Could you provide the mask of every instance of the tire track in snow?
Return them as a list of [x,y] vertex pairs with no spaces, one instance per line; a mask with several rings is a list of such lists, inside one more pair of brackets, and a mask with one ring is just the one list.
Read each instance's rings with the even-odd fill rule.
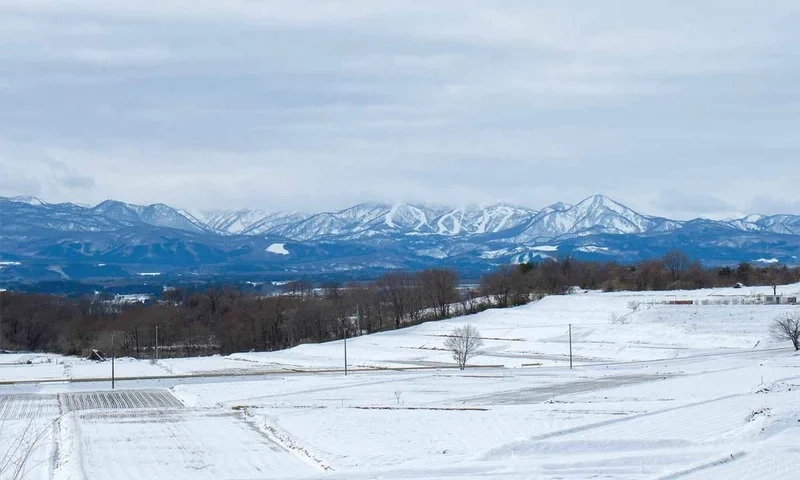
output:
[[83,462],[80,443],[81,436],[75,412],[71,412],[63,415],[58,418],[54,424],[55,433],[54,438],[54,445],[50,467],[50,475],[52,480],[77,480],[81,479],[85,480],[86,476],[83,467]]
[[291,435],[278,427],[265,416],[255,416],[248,408],[242,410],[243,416],[241,418],[268,441],[278,447],[282,450],[294,455],[307,464],[321,471],[333,471],[332,467],[314,455],[306,448],[293,439]]
[[[759,356],[764,353],[772,353],[789,352],[791,348],[783,347],[778,347],[754,350],[741,350],[705,353],[683,356],[655,359],[602,362],[583,364],[581,368],[603,367],[614,366],[623,366],[646,365],[654,363],[667,363],[671,364],[692,363],[696,361],[700,361],[717,358],[744,356],[748,356],[752,355]],[[564,368],[562,367],[542,367],[545,368]]]
[[[381,380],[355,383],[347,385],[336,385],[328,387],[324,387],[300,390],[291,392],[285,392],[241,399],[238,399],[234,402],[240,404],[250,401],[272,398],[281,398],[312,393],[316,393],[354,388],[384,384],[389,383],[400,382],[409,380],[409,376],[404,376],[401,378],[395,378],[387,380]],[[413,378],[435,376],[431,374],[421,374]]]
[[738,451],[727,456],[708,462],[696,466],[691,468],[656,478],[655,480],[675,480],[702,471],[730,463],[740,459],[746,456],[748,452],[742,451]]
[[589,431],[609,426],[638,420],[649,417],[681,410],[693,408],[735,398],[745,397],[752,394],[733,394],[684,405],[657,410],[633,415],[622,418],[615,418],[581,426],[561,430],[531,437],[527,439],[497,446],[492,448],[480,456],[480,460],[491,460],[509,455],[509,451],[514,451],[523,450],[532,444],[543,441]]
[[673,375],[653,375],[635,374],[604,377],[594,379],[582,380],[553,385],[542,386],[496,392],[488,395],[481,395],[458,399],[453,401],[464,403],[475,403],[483,405],[523,405],[537,403],[548,400],[556,396],[573,394],[614,388],[661,380],[674,377]]

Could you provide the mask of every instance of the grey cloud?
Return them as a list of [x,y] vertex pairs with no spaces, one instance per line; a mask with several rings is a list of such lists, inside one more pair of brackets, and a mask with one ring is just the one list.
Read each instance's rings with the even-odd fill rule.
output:
[[[683,216],[726,215],[757,206],[741,196],[743,179],[752,194],[791,199],[800,174],[794,166],[799,152],[797,107],[800,97],[800,39],[792,19],[800,7],[787,1],[765,8],[744,1],[689,3],[616,1],[612,4],[511,1],[353,1],[325,4],[304,1],[140,2],[74,0],[22,2],[0,1],[0,156],[4,146],[46,195],[89,204],[110,196],[143,203],[161,201],[188,208],[243,207],[318,209],[360,201],[404,199],[458,204],[498,199],[538,207],[557,200],[574,201],[592,193],[606,193],[642,211]],[[781,172],[779,183],[754,172],[754,165],[769,165],[769,172]],[[11,191],[0,182],[0,194]]]
[[800,200],[796,199],[797,195],[793,198],[778,198],[768,195],[760,195],[753,199],[749,206],[750,211],[754,213],[767,214],[773,214],[786,213],[800,215]]
[[163,63],[170,58],[170,53],[163,48],[153,47],[139,47],[128,49],[106,49],[93,47],[91,48],[81,48],[71,51],[65,53],[65,57],[69,60],[107,67],[116,65],[123,66],[142,66]]
[[79,197],[95,187],[95,181],[93,177],[74,170],[72,166],[56,157],[65,153],[49,151],[43,155],[38,155],[37,148],[24,147],[16,144],[6,144],[0,143],[0,195],[31,195],[42,196],[52,200],[70,200],[69,196],[77,191]]
[[673,216],[677,215],[682,217],[687,214],[701,214],[705,216],[713,216],[726,215],[736,211],[736,207],[725,201],[712,195],[701,193],[685,192],[672,189],[662,191],[657,199],[651,202],[651,205],[658,210],[669,213]]
[[94,188],[95,182],[93,178],[88,176],[74,175],[70,175],[58,179],[58,182],[65,187],[69,189],[80,190],[88,190]]
[[42,187],[40,181],[36,178],[27,174],[22,171],[9,168],[0,161],[0,196],[37,195],[42,195]]

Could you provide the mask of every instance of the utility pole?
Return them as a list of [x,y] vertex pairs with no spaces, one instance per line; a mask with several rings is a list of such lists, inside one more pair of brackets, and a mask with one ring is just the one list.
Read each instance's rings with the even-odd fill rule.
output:
[[116,351],[114,338],[116,333],[112,332],[112,364],[111,362],[112,370],[111,378],[112,382],[112,390],[115,389],[115,357]]
[[573,364],[572,345],[571,324],[569,324],[569,356],[570,370],[574,369],[573,368]]
[[348,373],[347,366],[347,329],[345,324],[344,331],[344,373],[346,377]]
[[2,351],[3,338],[2,325],[2,319],[3,321],[2,314],[3,311],[2,306],[2,302],[3,292],[0,292],[0,351]]
[[157,362],[159,358],[158,353],[158,325],[156,325],[155,328],[155,354],[154,352],[156,362]]
[[4,340],[2,327],[3,321],[3,297],[5,292],[0,291],[0,351],[2,351],[3,341]]

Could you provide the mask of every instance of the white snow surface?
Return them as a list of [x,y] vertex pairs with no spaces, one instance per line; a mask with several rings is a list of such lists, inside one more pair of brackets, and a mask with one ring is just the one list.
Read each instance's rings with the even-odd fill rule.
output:
[[266,248],[267,252],[279,255],[289,255],[290,253],[286,248],[284,243],[275,243]]
[[[516,479],[794,479],[800,466],[796,445],[800,430],[800,358],[787,343],[769,337],[769,324],[781,313],[800,313],[799,306],[770,306],[756,303],[772,288],[748,288],[661,292],[580,293],[550,297],[523,307],[486,312],[347,340],[348,377],[342,373],[344,341],[303,345],[285,351],[241,353],[227,356],[149,361],[117,359],[117,377],[144,377],[119,381],[113,394],[106,379],[111,365],[49,354],[0,354],[0,422],[5,428],[0,445],[25,435],[26,428],[43,432],[33,450],[30,478],[116,478],[390,479],[483,478]],[[465,371],[447,368],[453,362],[443,347],[445,334],[469,322],[483,335],[483,351]],[[779,286],[779,294],[800,294],[800,285]],[[40,381],[102,378],[102,381],[77,383]],[[573,369],[569,368],[570,328],[572,337]]]
[[602,247],[591,245],[586,245],[588,246],[584,246],[576,248],[577,252],[578,251],[589,253],[608,252],[610,248],[606,247]]
[[761,263],[772,264],[779,263],[779,260],[775,258],[770,258],[768,259],[764,258],[760,258],[756,260],[755,259],[754,263]]

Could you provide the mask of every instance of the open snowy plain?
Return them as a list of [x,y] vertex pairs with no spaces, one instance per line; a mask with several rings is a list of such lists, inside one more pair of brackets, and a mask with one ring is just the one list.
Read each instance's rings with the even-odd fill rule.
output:
[[[287,351],[151,362],[122,359],[117,362],[117,389],[111,392],[110,365],[54,355],[0,354],[0,460],[6,450],[12,461],[27,455],[27,478],[86,479],[269,479],[274,478],[389,479],[482,478],[513,479],[788,479],[800,476],[800,358],[788,343],[769,338],[769,326],[777,314],[800,311],[800,306],[750,305],[757,294],[772,293],[770,288],[681,292],[587,293],[548,297],[536,303],[347,340],[349,375],[343,376],[343,342],[301,346]],[[443,347],[445,337],[456,325],[473,324],[484,336],[484,351],[465,372],[450,368],[452,361]],[[800,295],[800,284],[779,288],[779,293]],[[570,323],[572,327],[574,369],[568,363]],[[692,305],[676,305],[669,302],[690,300]],[[13,478],[9,469],[0,478]]]

